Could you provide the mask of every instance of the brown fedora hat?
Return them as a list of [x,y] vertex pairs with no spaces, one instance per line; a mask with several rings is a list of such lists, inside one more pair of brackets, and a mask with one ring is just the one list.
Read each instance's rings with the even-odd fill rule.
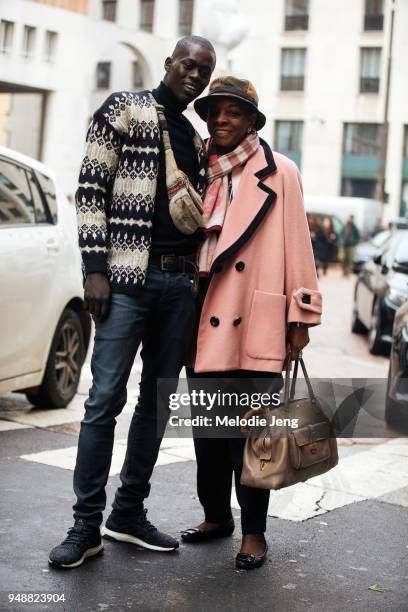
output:
[[258,110],[258,96],[255,88],[249,80],[241,79],[231,76],[225,76],[215,79],[210,85],[208,95],[197,99],[193,105],[198,115],[205,121],[207,121],[208,113],[208,108],[210,99],[217,96],[237,98],[246,103],[255,111],[257,116],[255,125],[255,129],[259,130],[265,125],[266,119],[265,115]]

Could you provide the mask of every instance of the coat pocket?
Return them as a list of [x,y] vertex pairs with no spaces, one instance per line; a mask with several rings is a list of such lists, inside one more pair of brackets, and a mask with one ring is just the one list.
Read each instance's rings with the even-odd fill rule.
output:
[[253,295],[246,340],[246,351],[249,356],[258,359],[284,359],[286,352],[286,297],[281,294],[274,294],[256,290]]

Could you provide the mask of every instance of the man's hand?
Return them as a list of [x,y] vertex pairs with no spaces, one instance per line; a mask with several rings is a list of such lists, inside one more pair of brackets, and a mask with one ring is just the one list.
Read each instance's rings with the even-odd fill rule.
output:
[[110,286],[106,273],[94,272],[88,274],[85,282],[84,291],[84,308],[98,320],[103,321],[108,316],[111,292]]
[[308,328],[304,327],[298,327],[290,325],[288,333],[287,341],[292,360],[298,358],[300,352],[309,342],[309,337]]

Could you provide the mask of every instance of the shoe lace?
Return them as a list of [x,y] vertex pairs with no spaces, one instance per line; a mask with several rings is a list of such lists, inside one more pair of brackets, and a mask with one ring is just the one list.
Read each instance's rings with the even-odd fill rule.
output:
[[90,529],[85,523],[81,522],[77,522],[74,526],[69,529],[67,536],[64,541],[64,544],[72,544],[75,546],[79,546],[82,542],[84,537],[90,533]]
[[142,513],[137,517],[137,523],[147,531],[153,532],[157,531],[157,529],[147,518],[147,509],[144,509]]

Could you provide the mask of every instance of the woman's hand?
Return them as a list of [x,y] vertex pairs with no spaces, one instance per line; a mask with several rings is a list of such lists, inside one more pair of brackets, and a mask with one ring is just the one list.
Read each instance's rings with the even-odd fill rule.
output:
[[309,343],[309,335],[307,327],[297,327],[290,324],[287,339],[288,349],[290,352],[292,361],[293,360],[299,357],[299,352]]

